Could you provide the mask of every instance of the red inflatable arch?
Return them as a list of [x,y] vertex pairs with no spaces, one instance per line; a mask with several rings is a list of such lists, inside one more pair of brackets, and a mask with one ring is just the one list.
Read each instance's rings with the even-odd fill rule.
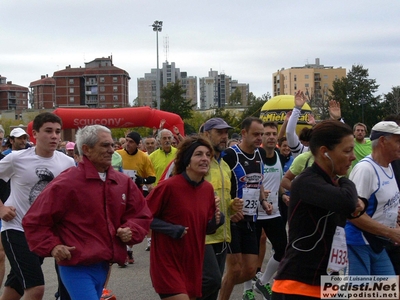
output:
[[[171,130],[173,133],[173,126],[177,127],[182,135],[184,135],[184,124],[179,115],[164,111],[153,109],[149,107],[134,107],[130,108],[102,109],[84,109],[62,108],[58,108],[52,112],[57,115],[62,119],[63,125],[63,129],[74,129],[81,128],[87,125],[92,125],[96,124],[103,125],[109,128],[124,128],[141,127],[158,128],[161,120],[165,118],[164,128]],[[35,142],[32,133],[32,122],[29,122],[27,129],[28,133],[31,137],[31,141]]]

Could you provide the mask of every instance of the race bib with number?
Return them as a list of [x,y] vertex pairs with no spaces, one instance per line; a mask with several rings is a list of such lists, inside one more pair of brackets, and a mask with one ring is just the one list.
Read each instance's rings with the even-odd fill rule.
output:
[[257,215],[257,209],[259,201],[260,194],[260,190],[258,189],[247,188],[243,188],[243,192],[242,196],[244,203],[243,210],[243,214],[249,216],[253,216]]
[[343,227],[337,226],[335,231],[335,235],[334,235],[330,253],[329,258],[327,269],[327,274],[330,275],[335,272],[342,270],[347,267],[348,263],[347,253],[347,247],[346,240],[345,231]]
[[124,168],[123,173],[125,174],[132,178],[133,182],[134,181],[136,180],[136,176],[137,172],[136,170],[125,170]]

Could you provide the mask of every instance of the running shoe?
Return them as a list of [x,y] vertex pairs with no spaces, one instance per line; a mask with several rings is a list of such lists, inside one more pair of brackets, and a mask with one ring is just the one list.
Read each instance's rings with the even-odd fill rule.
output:
[[272,292],[270,284],[268,283],[264,285],[263,286],[258,278],[254,286],[255,291],[263,295],[264,300],[270,300],[272,297]]
[[128,253],[127,257],[127,261],[129,264],[133,264],[134,263],[133,252],[131,251],[127,251]]
[[117,299],[115,295],[113,294],[111,290],[105,289],[103,289],[102,295],[100,300],[115,300]]
[[255,300],[255,296],[253,290],[249,289],[251,290],[246,290],[243,295],[242,300]]

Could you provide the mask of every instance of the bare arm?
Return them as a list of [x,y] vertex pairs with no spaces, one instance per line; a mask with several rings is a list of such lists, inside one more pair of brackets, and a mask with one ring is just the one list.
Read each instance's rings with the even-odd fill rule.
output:
[[290,190],[291,188],[291,183],[296,176],[289,170],[285,173],[285,174],[283,178],[282,179],[281,183],[281,187],[287,190]]
[[353,224],[362,230],[363,230],[375,235],[384,237],[388,238],[394,242],[396,243],[400,243],[400,227],[395,228],[391,228],[379,223],[371,218],[368,214],[364,214],[359,217],[360,218],[352,219],[349,221],[353,223]]

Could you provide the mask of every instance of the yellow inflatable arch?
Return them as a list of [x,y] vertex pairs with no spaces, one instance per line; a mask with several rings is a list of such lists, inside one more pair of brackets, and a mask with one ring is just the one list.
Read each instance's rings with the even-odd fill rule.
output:
[[[286,116],[287,112],[292,111],[294,106],[294,95],[280,95],[272,98],[265,103],[262,108],[260,114],[260,118],[265,122],[274,122],[278,123],[278,131],[279,131],[283,123]],[[307,103],[303,106],[296,128],[297,135],[305,127],[311,128],[311,126],[307,124],[308,118],[312,111],[309,105]]]

